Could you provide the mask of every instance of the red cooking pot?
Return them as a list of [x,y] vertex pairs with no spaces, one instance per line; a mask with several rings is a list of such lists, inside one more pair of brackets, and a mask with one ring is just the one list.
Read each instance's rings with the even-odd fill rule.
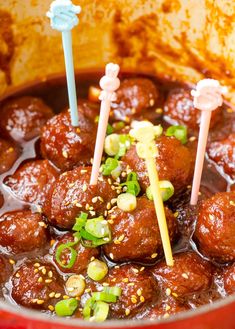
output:
[[[94,328],[126,328],[130,327],[135,328],[182,329],[186,328],[195,329],[235,329],[235,296],[231,296],[224,299],[208,305],[203,306],[198,309],[180,313],[167,319],[155,320],[123,320],[107,321],[101,324],[91,323],[78,319],[70,319],[53,317],[31,310],[19,307],[4,301],[0,301],[0,329],[43,329]],[[31,95],[41,97],[56,111],[62,110],[66,105],[67,101],[66,82],[64,75],[54,75],[45,80],[37,81],[12,89],[0,99],[0,103],[13,96]],[[86,92],[89,85],[96,84],[101,76],[101,72],[85,70],[77,72],[76,77],[79,98],[86,96]],[[159,78],[151,77],[153,79],[159,80]],[[136,73],[128,73],[128,76]],[[122,73],[124,77],[127,73]]]

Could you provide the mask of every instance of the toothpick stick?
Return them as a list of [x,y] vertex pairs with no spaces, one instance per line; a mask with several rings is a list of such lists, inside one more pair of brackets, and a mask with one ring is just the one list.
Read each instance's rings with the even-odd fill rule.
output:
[[117,76],[119,72],[119,66],[116,64],[110,63],[106,65],[106,75],[101,78],[100,82],[100,86],[102,90],[101,94],[99,98],[101,101],[100,117],[99,118],[98,128],[95,149],[93,163],[91,177],[90,181],[90,185],[96,185],[98,180],[99,171],[103,152],[104,144],[110,111],[111,101],[115,101],[116,97],[115,91],[119,88],[120,82]]
[[217,80],[209,79],[206,79],[199,81],[196,87],[196,90],[192,90],[191,94],[194,98],[194,107],[202,111],[201,115],[201,119],[199,137],[197,151],[195,167],[193,180],[191,197],[190,204],[195,205],[197,204],[202,174],[207,142],[212,111],[213,111],[223,104],[223,99],[222,95],[227,92],[227,88],[221,86]]

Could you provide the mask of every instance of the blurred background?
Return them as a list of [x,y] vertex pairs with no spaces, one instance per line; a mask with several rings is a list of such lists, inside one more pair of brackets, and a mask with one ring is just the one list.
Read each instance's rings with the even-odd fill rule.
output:
[[[117,61],[123,69],[130,69],[170,76],[176,79],[194,82],[205,76],[219,79],[224,84],[230,87],[229,97],[235,105],[235,0],[229,0],[96,0],[73,0],[75,4],[81,5],[80,23],[73,31],[74,60],[76,69],[87,68],[101,68],[109,61]],[[38,78],[43,79],[50,74],[64,71],[64,64],[60,33],[50,28],[49,19],[44,15],[50,6],[51,0],[0,0],[0,95],[10,88]]]

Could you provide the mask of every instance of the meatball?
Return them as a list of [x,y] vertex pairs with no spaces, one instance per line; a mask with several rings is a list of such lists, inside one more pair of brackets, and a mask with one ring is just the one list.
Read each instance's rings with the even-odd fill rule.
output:
[[235,293],[235,263],[233,263],[233,264],[224,269],[223,276],[224,288],[225,290],[229,295]]
[[110,286],[118,286],[122,289],[122,293],[117,302],[110,305],[111,313],[111,317],[119,318],[134,317],[138,312],[138,315],[158,299],[158,290],[156,282],[150,273],[146,269],[130,264],[127,265],[125,265],[111,269],[105,281]]
[[174,266],[170,267],[166,265],[165,261],[160,262],[154,267],[152,271],[157,280],[160,284],[167,295],[171,295],[175,297],[185,297],[191,295],[195,293],[199,293],[208,289],[209,289],[212,283],[213,269],[209,262],[205,261],[194,252],[188,252],[184,253],[181,253],[174,255]]
[[174,315],[178,313],[186,311],[190,309],[189,305],[188,305],[177,300],[173,298],[169,297],[166,301],[162,301],[161,304],[156,306],[152,308],[148,314],[147,313],[146,318],[153,320],[156,319],[167,318],[172,315]]
[[[5,283],[10,276],[12,272],[12,267],[9,262],[9,259],[5,256],[1,254],[0,255],[0,270],[1,268],[0,275],[0,286]],[[0,292],[0,297],[1,295],[1,290]]]
[[80,103],[78,108],[79,112],[79,127],[73,127],[71,124],[70,114],[68,110],[61,113],[49,120],[42,130],[41,141],[41,151],[43,156],[51,161],[57,167],[63,171],[70,170],[79,165],[89,164],[93,155],[96,137],[96,123],[90,119],[86,109],[90,105],[86,103]]
[[[20,153],[19,149],[11,142],[0,138],[0,174],[1,174],[9,170],[13,165],[17,159],[19,157]],[[1,118],[0,122],[2,120]]]
[[[68,233],[59,238],[59,240],[53,246],[53,248],[51,252],[54,254],[54,260],[55,264],[59,267],[60,271],[67,273],[74,273],[79,274],[83,272],[87,267],[92,257],[96,257],[100,254],[97,248],[86,248],[79,242],[72,248],[76,250],[77,256],[76,260],[74,264],[71,268],[67,268],[61,267],[59,263],[57,261],[55,256],[56,250],[61,244],[65,244],[69,242],[73,242],[74,238],[72,233]],[[62,253],[60,259],[66,263],[66,265],[70,258],[70,251],[65,249]]]
[[[165,103],[164,109],[164,113],[166,120],[172,122],[170,123],[186,125],[189,129],[193,130],[197,130],[200,122],[201,114],[200,110],[194,108],[193,102],[193,98],[191,95],[191,90],[186,89],[182,88],[177,88],[172,90],[169,94]],[[221,110],[220,108],[212,112],[212,116],[210,126],[211,128],[214,127],[221,118]]]
[[82,212],[89,212],[89,216],[105,215],[110,205],[110,201],[116,197],[116,191],[110,178],[100,176],[97,185],[90,186],[89,184],[91,173],[91,167],[78,167],[71,171],[61,174],[52,187],[49,193],[44,209],[46,215],[51,224],[63,228],[72,228],[75,222],[75,218]]
[[42,206],[44,203],[51,185],[55,182],[58,173],[50,164],[47,160],[37,160],[28,162],[19,167],[13,175],[8,177],[4,182],[11,190],[12,193],[19,199],[25,202],[36,204]]
[[[180,143],[181,142],[174,137],[161,136],[156,140],[156,144],[158,148],[159,155],[156,159],[157,170],[158,170],[160,180],[168,180],[173,184],[176,193],[183,189],[191,182],[192,174],[192,168],[193,160],[192,155],[188,148]],[[128,165],[131,169],[137,173],[141,187],[145,189],[150,185],[146,167],[144,159],[139,158],[137,154],[135,145],[132,145],[125,155],[121,160]]]
[[10,137],[17,141],[28,140],[32,139],[40,134],[41,127],[45,124],[47,120],[53,116],[53,112],[41,99],[33,97],[29,97],[25,96],[27,97],[22,97],[13,99],[6,103],[1,110],[0,130],[5,136]]
[[144,78],[130,78],[122,81],[120,87],[117,91],[117,100],[112,104],[112,108],[110,116],[114,119],[123,121],[128,122],[134,117],[141,115],[143,111],[148,110],[154,112],[152,109],[157,103],[160,97],[160,93],[155,85],[151,80]]
[[59,275],[55,269],[52,265],[38,262],[26,262],[16,271],[12,278],[12,298],[19,304],[26,307],[31,308],[45,310],[53,310],[54,305],[60,300],[65,293],[63,286],[63,282]]
[[[150,258],[156,259],[157,255],[162,252],[162,243],[156,215],[155,210],[154,203],[143,196],[143,197],[138,198],[136,210],[129,212],[125,212],[117,207],[107,218],[111,223],[112,241],[113,242],[104,246],[105,253],[115,261],[138,260],[142,260],[148,257]],[[166,215],[170,238],[172,242],[177,234],[177,222],[172,212],[167,208],[165,208]]]
[[224,173],[228,175],[234,180],[235,178],[235,133],[229,135],[226,139],[219,141],[211,143],[208,149],[208,154],[209,158],[215,162],[218,166],[222,168]]
[[224,192],[215,194],[215,195],[203,202],[199,209],[199,213],[195,233],[195,238],[198,243],[200,251],[205,255],[214,259],[219,262],[235,261],[235,192]]
[[0,217],[0,246],[5,248],[9,252],[13,254],[17,254],[25,252],[29,252],[43,247],[47,241],[47,233],[46,224],[44,223],[42,215],[38,213],[33,213],[28,210],[18,211],[8,212],[4,214]]

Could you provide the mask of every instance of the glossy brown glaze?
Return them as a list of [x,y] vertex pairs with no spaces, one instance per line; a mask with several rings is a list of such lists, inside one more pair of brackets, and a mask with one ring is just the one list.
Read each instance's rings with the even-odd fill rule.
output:
[[20,151],[18,147],[10,141],[0,138],[0,174],[1,174],[9,170],[13,165],[19,156],[20,155]]

